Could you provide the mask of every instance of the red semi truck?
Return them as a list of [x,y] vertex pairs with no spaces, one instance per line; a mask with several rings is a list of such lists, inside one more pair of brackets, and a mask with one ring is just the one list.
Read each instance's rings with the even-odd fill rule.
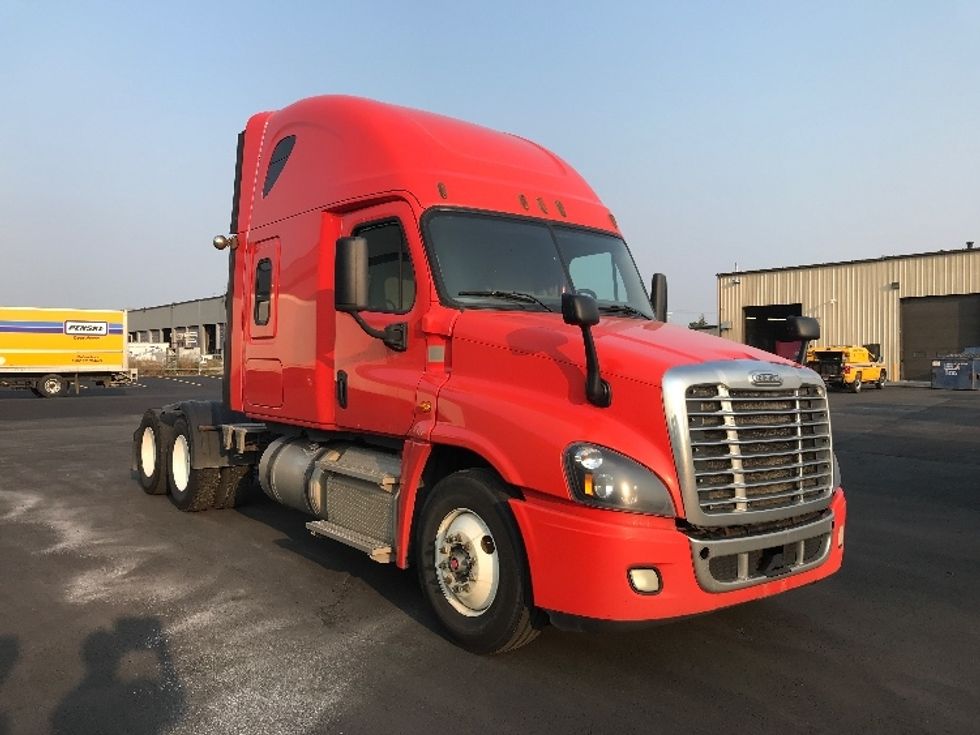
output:
[[[189,401],[147,411],[134,437],[134,469],[145,492],[168,495],[180,510],[195,511],[239,504],[255,475],[270,498],[308,514],[311,533],[358,548],[379,562],[415,568],[433,611],[456,642],[474,652],[502,652],[530,642],[545,623],[577,630],[682,617],[770,596],[823,579],[841,567],[846,505],[832,448],[826,389],[817,373],[775,355],[666,323],[666,278],[657,273],[649,296],[612,214],[568,163],[531,141],[441,116],[357,98],[323,95],[251,117],[239,137],[230,233],[214,241],[230,255],[224,401]],[[811,323],[801,318],[789,328],[800,338],[813,337]]]

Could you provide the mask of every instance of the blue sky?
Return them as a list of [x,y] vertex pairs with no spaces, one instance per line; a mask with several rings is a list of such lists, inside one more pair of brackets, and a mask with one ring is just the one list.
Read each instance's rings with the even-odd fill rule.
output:
[[586,177],[620,222],[646,281],[655,269],[668,274],[674,321],[715,317],[715,272],[744,269],[960,247],[980,234],[980,2],[837,2],[517,3],[401,2],[67,3],[0,0],[0,140],[0,304],[135,307],[211,295],[224,290],[225,258],[210,247],[211,237],[227,228],[236,135],[249,114],[318,93],[357,94],[447,114],[532,138],[563,156]]

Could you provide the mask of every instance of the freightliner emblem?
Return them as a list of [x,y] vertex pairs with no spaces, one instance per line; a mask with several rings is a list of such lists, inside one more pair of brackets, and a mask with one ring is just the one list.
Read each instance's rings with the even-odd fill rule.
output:
[[756,371],[751,373],[749,377],[753,385],[760,386],[781,386],[783,383],[783,379],[779,374],[771,372]]

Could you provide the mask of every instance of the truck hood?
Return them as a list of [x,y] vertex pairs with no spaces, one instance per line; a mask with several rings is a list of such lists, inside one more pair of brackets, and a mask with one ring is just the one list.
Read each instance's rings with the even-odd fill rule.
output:
[[[794,364],[776,355],[732,341],[661,322],[611,316],[605,316],[593,330],[602,375],[659,385],[664,373],[675,366],[721,360],[748,359],[781,364]],[[566,325],[558,313],[484,311],[471,309],[461,313],[453,329],[454,338],[500,349],[515,355],[534,355],[584,368],[584,346],[580,328]]]

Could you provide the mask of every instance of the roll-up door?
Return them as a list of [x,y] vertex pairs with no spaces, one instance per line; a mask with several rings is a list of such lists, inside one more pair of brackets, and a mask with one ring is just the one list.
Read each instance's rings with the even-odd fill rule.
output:
[[931,380],[931,362],[941,355],[957,353],[970,346],[980,346],[980,294],[959,295],[906,298],[901,300],[901,378],[908,380]]

